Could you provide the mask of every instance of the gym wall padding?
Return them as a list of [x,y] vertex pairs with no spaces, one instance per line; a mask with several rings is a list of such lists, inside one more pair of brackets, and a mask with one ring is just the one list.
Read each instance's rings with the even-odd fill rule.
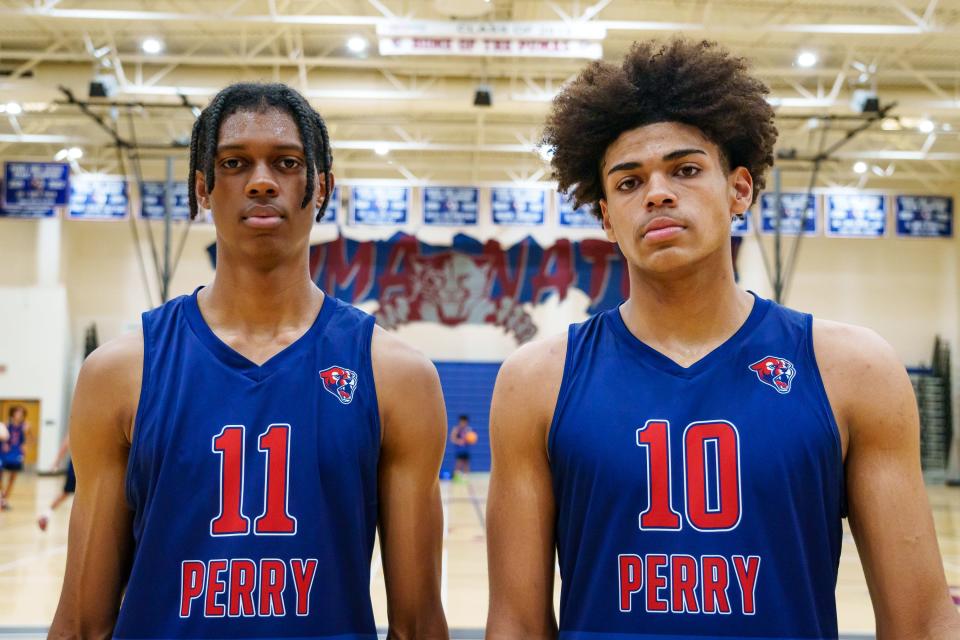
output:
[[471,471],[490,471],[489,420],[489,408],[495,380],[501,364],[497,362],[434,362],[438,371],[445,400],[447,416],[447,442],[441,472],[452,472],[454,465],[454,446],[449,440],[449,434],[461,414],[469,415],[469,423],[478,435],[478,443],[471,448]]

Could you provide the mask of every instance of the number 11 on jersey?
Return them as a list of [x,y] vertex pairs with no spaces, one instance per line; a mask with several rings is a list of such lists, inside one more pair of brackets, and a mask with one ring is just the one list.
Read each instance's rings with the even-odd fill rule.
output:
[[[265,452],[264,511],[254,520],[254,535],[292,535],[296,533],[297,520],[289,514],[288,505],[290,433],[290,424],[272,424],[258,438],[258,451]],[[212,451],[220,456],[220,513],[210,521],[210,534],[216,536],[229,536],[246,535],[250,533],[250,518],[242,513],[244,489],[245,429],[244,425],[227,425],[212,440]]]

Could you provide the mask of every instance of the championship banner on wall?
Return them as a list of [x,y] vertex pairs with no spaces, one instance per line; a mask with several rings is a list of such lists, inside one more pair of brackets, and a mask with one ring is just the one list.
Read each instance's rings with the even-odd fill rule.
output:
[[370,186],[354,186],[351,190],[349,224],[354,225],[366,225],[389,226],[406,224],[409,210],[410,188],[401,186],[372,185]]
[[948,238],[953,236],[953,198],[946,196],[896,196],[896,224],[898,236],[917,237],[939,237]]
[[[553,293],[564,301],[572,287],[585,292],[590,300],[587,312],[591,314],[614,307],[627,297],[629,289],[623,258],[616,245],[604,240],[592,239],[574,242],[562,238],[546,249],[529,237],[506,249],[495,240],[481,242],[463,234],[456,235],[451,246],[435,246],[420,241],[414,236],[398,233],[386,241],[356,241],[343,238],[311,246],[310,267],[313,279],[325,292],[354,305],[370,301],[379,303],[375,315],[382,326],[392,328],[414,321],[436,322],[449,326],[472,324],[494,325],[513,335],[521,343],[531,340],[537,329],[523,304],[541,304]],[[211,260],[215,261],[215,244],[208,248]]]
[[[166,198],[166,183],[161,181],[146,181],[141,184],[141,218],[153,220],[163,220],[165,216]],[[174,193],[171,220],[176,221],[186,221],[190,218],[188,189],[186,181],[173,182],[173,189]]]
[[546,203],[546,191],[541,189],[518,188],[512,187],[496,187],[491,189],[491,204],[494,223],[500,225],[543,225],[545,219]]
[[[804,235],[815,235],[817,231],[818,220],[820,216],[819,200],[814,194],[798,193],[781,193],[781,207],[780,230],[782,235],[797,235],[802,225]],[[760,199],[761,225],[761,232],[766,234],[775,233],[776,227],[776,195],[772,193],[763,193]]]
[[887,199],[884,194],[831,194],[827,196],[826,213],[826,232],[827,236],[846,237],[880,237],[885,234],[887,213]]
[[423,218],[425,225],[431,225],[470,226],[478,224],[479,198],[479,189],[475,187],[425,187],[421,191]]
[[126,218],[129,202],[127,184],[125,178],[117,176],[104,176],[87,174],[73,177],[70,186],[70,198],[68,216],[72,219],[103,220],[117,220]]
[[67,205],[69,198],[69,165],[62,163],[5,162],[2,180],[2,198],[0,198],[0,217],[37,218],[56,217],[55,207]]
[[596,229],[602,226],[600,221],[592,212],[592,205],[588,204],[575,209],[571,199],[564,194],[557,193],[556,196],[557,209],[559,213],[559,224],[561,227],[584,228]]
[[49,208],[66,205],[68,201],[69,173],[69,165],[62,163],[6,162],[4,171],[3,188],[3,205],[13,207],[28,206],[42,208]]

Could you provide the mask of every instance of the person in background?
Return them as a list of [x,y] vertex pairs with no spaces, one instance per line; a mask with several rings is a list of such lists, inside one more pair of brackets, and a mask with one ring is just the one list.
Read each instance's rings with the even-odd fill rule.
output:
[[459,416],[458,422],[451,431],[450,440],[455,446],[455,457],[454,480],[459,480],[463,478],[465,474],[470,473],[470,447],[476,443],[477,439],[476,432],[472,430],[469,424],[469,418],[465,413]]
[[[72,459],[68,461],[66,468],[66,476],[62,492],[53,500],[48,509],[42,512],[38,518],[38,527],[45,532],[53,513],[60,505],[74,494],[76,485],[76,479]],[[54,470],[60,470],[68,454],[69,448],[69,434],[63,441],[53,466]]]
[[[9,498],[18,473],[23,470],[24,450],[24,445],[31,426],[26,419],[26,409],[20,405],[14,405],[9,410],[6,426],[7,436],[0,444],[0,509],[10,510]],[[7,479],[4,485],[4,475]]]

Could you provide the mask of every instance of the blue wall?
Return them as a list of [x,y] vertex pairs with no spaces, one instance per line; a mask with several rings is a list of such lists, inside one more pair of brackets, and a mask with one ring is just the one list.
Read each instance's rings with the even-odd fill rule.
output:
[[455,425],[460,414],[468,414],[471,427],[478,433],[478,443],[471,448],[471,471],[490,471],[489,424],[489,409],[496,376],[502,363],[452,362],[434,362],[439,374],[445,400],[448,424],[447,429],[447,444],[441,472],[452,472],[454,461],[453,445],[449,440],[450,429]]

